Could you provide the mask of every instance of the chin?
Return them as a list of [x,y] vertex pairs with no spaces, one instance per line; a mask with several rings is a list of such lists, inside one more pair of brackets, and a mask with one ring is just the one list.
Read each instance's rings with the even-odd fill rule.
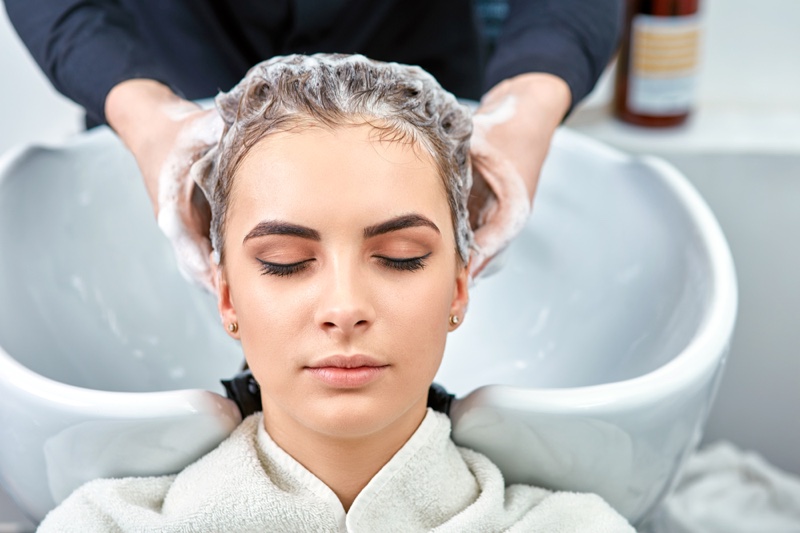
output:
[[394,401],[387,401],[387,394],[365,394],[361,391],[349,391],[337,394],[333,397],[329,396],[316,402],[310,402],[306,405],[313,412],[307,412],[307,424],[321,433],[343,438],[352,438],[364,436],[378,432],[390,425],[410,410],[413,404],[401,405]]

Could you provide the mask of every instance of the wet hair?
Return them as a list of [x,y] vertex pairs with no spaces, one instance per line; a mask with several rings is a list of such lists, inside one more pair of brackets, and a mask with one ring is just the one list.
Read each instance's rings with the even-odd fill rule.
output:
[[215,102],[225,125],[221,138],[197,165],[194,176],[210,203],[212,218],[210,234],[217,261],[224,260],[223,244],[234,174],[250,148],[266,136],[300,127],[319,126],[334,128],[345,125],[371,124],[382,140],[410,142],[423,148],[432,156],[447,195],[455,234],[456,251],[464,265],[468,261],[472,238],[467,212],[467,200],[472,181],[469,158],[469,141],[472,131],[471,112],[429,74],[419,67],[371,60],[361,55],[317,54],[311,56],[295,55],[274,57],[251,68],[243,79],[227,93],[219,93]]

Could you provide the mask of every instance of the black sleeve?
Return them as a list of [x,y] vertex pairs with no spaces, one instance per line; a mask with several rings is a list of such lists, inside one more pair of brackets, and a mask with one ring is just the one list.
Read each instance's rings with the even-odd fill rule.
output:
[[565,80],[572,93],[571,109],[590,92],[617,47],[622,23],[624,5],[622,0],[510,0],[508,14],[498,37],[495,50],[487,65],[485,90],[510,77],[529,72],[541,72],[553,74]]
[[118,3],[112,0],[5,0],[5,6],[10,20],[33,57],[58,91],[85,108],[91,123],[105,123],[104,107],[106,95],[117,84],[131,78],[147,78],[165,81],[164,77],[148,54],[147,47],[137,36],[132,18]]

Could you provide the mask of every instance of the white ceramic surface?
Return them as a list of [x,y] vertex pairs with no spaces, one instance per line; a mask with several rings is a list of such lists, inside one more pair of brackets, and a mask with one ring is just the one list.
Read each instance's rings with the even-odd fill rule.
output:
[[631,157],[566,129],[559,131],[543,172],[532,217],[525,231],[508,250],[506,269],[479,284],[473,295],[463,328],[451,336],[437,380],[462,397],[451,410],[455,442],[483,451],[500,466],[509,482],[525,482],[558,489],[597,492],[633,522],[643,521],[669,491],[681,464],[697,445],[722,372],[736,316],[737,288],[731,255],[721,230],[706,204],[681,174],[660,159]]
[[235,404],[215,393],[224,391],[218,380],[234,375],[243,362],[240,348],[221,330],[213,299],[187,284],[177,271],[169,244],[160,234],[133,159],[109,130],[101,130],[54,149],[35,147],[5,156],[0,171],[0,481],[25,512],[36,522],[80,484],[97,477],[164,474],[177,471],[215,447],[241,421]]
[[[667,493],[682,461],[697,443],[723,367],[736,312],[736,283],[728,246],[708,208],[682,176],[661,161],[629,157],[566,130],[558,132],[542,177],[533,216],[524,232],[509,249],[507,268],[475,287],[465,325],[451,337],[438,381],[461,397],[453,406],[454,440],[489,454],[501,467],[509,481],[526,481],[555,488],[597,491],[632,521],[640,521]],[[234,406],[219,395],[218,379],[232,375],[241,363],[240,349],[220,329],[212,300],[180,279],[168,245],[158,232],[132,159],[108,130],[99,130],[58,149],[35,148],[5,157],[0,171],[0,482],[35,520],[83,481],[96,477],[173,472],[216,444],[239,422]]]

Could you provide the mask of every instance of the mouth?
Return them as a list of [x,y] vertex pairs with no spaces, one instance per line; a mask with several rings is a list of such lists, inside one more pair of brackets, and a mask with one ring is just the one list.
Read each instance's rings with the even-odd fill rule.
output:
[[364,386],[377,379],[386,372],[390,365],[368,356],[358,354],[349,356],[337,355],[319,360],[303,369],[327,385],[336,388],[355,388]]

